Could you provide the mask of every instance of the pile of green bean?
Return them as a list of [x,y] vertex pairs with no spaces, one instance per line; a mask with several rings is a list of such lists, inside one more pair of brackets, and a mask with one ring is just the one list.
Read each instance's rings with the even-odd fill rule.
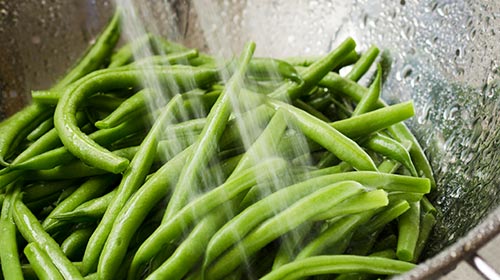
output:
[[[32,92],[33,103],[0,123],[0,200],[2,204],[0,223],[0,259],[3,277],[7,279],[285,279],[308,278],[365,279],[403,273],[413,268],[418,261],[435,221],[436,210],[426,197],[435,187],[431,168],[415,138],[402,122],[414,115],[412,101],[389,105],[381,101],[382,69],[376,62],[379,50],[374,46],[361,53],[356,52],[354,41],[349,38],[324,57],[253,58],[255,44],[248,43],[239,57],[221,64],[210,56],[148,33],[118,48],[116,44],[120,36],[120,12],[116,13],[96,41],[66,76],[50,89]],[[133,55],[140,48],[151,48],[153,56],[138,58]],[[144,80],[144,73],[154,76],[160,88],[150,87]],[[258,133],[242,134],[242,127]]]

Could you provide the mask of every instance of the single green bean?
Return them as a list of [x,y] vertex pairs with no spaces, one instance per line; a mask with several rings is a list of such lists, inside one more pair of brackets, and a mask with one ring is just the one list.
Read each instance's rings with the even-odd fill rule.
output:
[[130,42],[123,46],[115,53],[111,56],[110,61],[108,68],[114,68],[122,66],[127,64],[133,59],[134,53],[137,53],[141,49],[146,48],[146,46],[150,44],[153,36],[152,34],[146,34]]
[[[347,274],[342,274],[337,277],[336,276],[336,280],[368,280],[372,278],[372,275],[364,273],[345,273]],[[377,257],[381,257],[391,259],[395,259],[396,257],[394,250],[390,249],[389,249],[382,251],[378,251],[371,254],[369,256]]]
[[55,180],[78,179],[99,175],[110,174],[107,171],[86,165],[86,164],[79,160],[75,160],[68,163],[46,170],[31,170],[27,171],[23,170],[17,170],[12,173],[19,172],[19,176],[24,175],[25,180],[30,182],[37,181],[51,181]]
[[19,231],[28,242],[35,242],[45,251],[64,278],[69,279],[83,279],[80,272],[63,253],[57,243],[48,233],[44,231],[42,226],[32,212],[18,199],[17,199],[14,205],[14,219]]
[[391,138],[379,133],[376,133],[372,135],[364,142],[361,145],[373,151],[381,154],[391,159],[395,160],[399,162],[408,169],[413,176],[418,176],[417,172],[409,154],[407,150],[400,142],[396,141]]
[[24,249],[24,253],[26,257],[31,265],[31,267],[34,271],[39,279],[44,280],[55,280],[64,279],[63,277],[48,255],[46,254],[38,244],[34,242],[30,242]]
[[150,89],[143,89],[127,99],[121,103],[119,107],[104,119],[96,122],[95,126],[100,129],[104,129],[117,126],[117,125],[130,118],[138,116],[137,114],[144,114],[147,110],[144,97],[145,91]]
[[239,59],[238,69],[228,82],[225,88],[213,106],[207,118],[207,123],[199,136],[198,140],[194,146],[192,154],[181,172],[179,180],[175,188],[164,215],[164,220],[168,219],[171,217],[187,203],[189,192],[192,192],[196,177],[192,174],[198,174],[202,168],[208,161],[209,158],[215,154],[218,141],[222,135],[225,128],[231,112],[231,100],[237,98],[242,82],[255,48],[255,43],[250,43],[246,45]]
[[[287,62],[294,66],[302,66],[306,67],[311,65],[317,61],[318,61],[324,58],[321,56],[301,56],[297,57],[290,57],[283,59]],[[355,50],[350,51],[345,57],[341,58],[343,62],[332,70],[335,71],[345,66],[350,65],[354,63],[360,58],[358,54]]]
[[[209,279],[218,279],[228,274],[239,266],[245,257],[252,255],[273,240],[315,216],[347,198],[359,193],[365,189],[361,184],[353,181],[342,181],[322,188],[299,200],[288,208],[262,223],[232,248],[224,254],[211,266],[206,271],[206,277]],[[241,254],[242,249],[246,254]]]
[[412,262],[417,263],[422,252],[425,247],[427,241],[434,226],[436,222],[436,218],[432,212],[427,212],[421,216],[420,227],[418,238],[416,245]]
[[26,136],[27,140],[31,141],[35,141],[42,136],[47,132],[53,128],[53,119],[54,118],[50,117],[49,118],[42,122]]
[[359,272],[374,274],[389,275],[401,274],[415,268],[414,264],[397,260],[393,260],[381,257],[373,257],[346,255],[332,256],[320,256],[310,257],[287,264],[261,278],[261,280],[295,279],[308,276],[327,274],[356,273]]
[[355,239],[364,239],[368,236],[380,230],[387,224],[393,220],[399,217],[410,209],[410,204],[406,201],[401,200],[395,201],[390,203],[384,210],[377,215],[371,220],[360,228],[355,234]]
[[374,108],[376,103],[379,99],[381,90],[382,76],[382,69],[379,63],[377,66],[377,74],[367,93],[362,97],[353,111],[352,116],[356,116],[370,111]]
[[348,54],[354,49],[356,44],[352,38],[348,38],[335,49],[327,55],[321,60],[317,61],[311,65],[301,73],[302,83],[298,84],[292,82],[286,83],[269,95],[273,98],[276,98],[280,100],[294,100],[302,95],[307,94],[312,88],[316,86],[318,82],[334,68],[341,64],[342,60],[341,58]]
[[353,67],[350,71],[350,72],[344,77],[353,81],[358,81],[369,69],[375,60],[379,53],[379,49],[375,46],[371,46],[368,50],[365,51],[353,66]]
[[52,89],[55,90],[59,90],[74,82],[89,73],[102,67],[105,61],[110,55],[120,36],[121,22],[122,13],[121,9],[117,9],[107,25],[100,35],[97,38],[95,42],[87,51],[81,59]]
[[399,231],[397,248],[396,252],[398,259],[405,261],[410,261],[414,260],[416,246],[417,246],[418,237],[420,230],[420,202],[411,202],[410,205],[410,209],[403,214],[401,216],[398,221],[398,229]]
[[2,205],[0,221],[0,242],[2,245],[2,250],[0,250],[0,259],[3,276],[5,280],[14,279],[23,279],[23,276],[21,267],[20,258],[17,247],[16,228],[13,217],[13,212],[14,204],[19,194],[20,187],[18,183],[14,182],[13,184],[9,185],[4,201]]
[[33,104],[29,105],[20,111],[11,116],[0,123],[0,165],[7,166],[9,165],[6,160],[13,152],[15,148],[19,145],[20,141],[26,137],[39,123],[45,120],[48,115],[50,115],[51,111],[48,107],[34,102]]
[[297,99],[293,101],[293,105],[307,112],[313,116],[321,120],[326,122],[330,122],[330,120],[321,112],[317,110],[313,107],[311,106],[307,103],[299,99]]
[[426,196],[424,196],[421,202],[424,213],[431,213],[435,215],[437,214],[437,210],[432,204]]
[[371,134],[372,133],[384,129],[401,122],[413,116],[414,112],[413,101],[407,101],[394,105],[375,110],[358,116],[330,123],[330,125],[348,137],[355,138]]
[[73,261],[81,259],[83,256],[84,250],[87,243],[95,228],[89,227],[84,227],[86,228],[81,228],[74,231],[62,242],[61,247],[62,252],[71,260]]
[[285,103],[273,100],[269,100],[269,103],[275,108],[283,108],[289,115],[296,126],[309,138],[326,148],[340,159],[349,163],[356,169],[361,170],[368,170],[372,171],[376,170],[376,166],[368,154],[353,141],[328,124],[292,106]]
[[376,190],[367,192],[353,197],[333,207],[325,212],[318,215],[313,219],[320,220],[325,220],[340,216],[349,215],[378,208],[380,207],[387,206],[389,202],[388,198],[388,194],[383,190]]
[[302,81],[297,71],[293,66],[286,62],[282,60],[269,58],[253,58],[249,65],[247,75],[253,78],[258,80],[277,79],[288,79],[297,83],[299,83]]
[[189,49],[189,50],[177,52],[165,55],[151,56],[140,59],[129,65],[131,67],[139,67],[155,65],[164,65],[185,64],[189,64],[189,60],[196,58],[199,54],[197,49]]

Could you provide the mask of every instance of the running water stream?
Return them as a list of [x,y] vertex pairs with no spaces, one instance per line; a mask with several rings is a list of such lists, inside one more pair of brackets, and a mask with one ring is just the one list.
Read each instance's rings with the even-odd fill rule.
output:
[[[198,15],[198,22],[208,46],[207,53],[216,59],[216,66],[226,86],[234,72],[227,67],[229,62],[235,60],[244,46],[234,52],[228,47],[233,45],[228,41],[233,37],[214,29],[225,19],[218,13],[218,2],[197,0],[191,2]],[[243,153],[247,153],[254,142],[262,133],[266,127],[262,122],[262,115],[259,111],[264,112],[262,102],[248,97],[250,93],[245,88],[256,88],[255,82],[245,79],[244,84],[234,90],[229,87],[221,88],[229,96],[231,112],[228,126],[235,126],[244,148]],[[165,10],[167,17],[162,26],[156,26],[147,20],[152,18],[151,6],[142,1],[124,0],[115,0],[115,4],[123,10],[123,33],[126,39],[125,43],[132,42],[149,34],[161,34],[161,31],[168,30],[167,38],[173,41],[179,38],[180,31],[176,29],[175,12],[166,0],[160,8]],[[280,188],[290,184],[297,172],[304,174],[310,165],[309,148],[305,137],[296,130],[288,129],[285,134],[289,139],[293,139],[292,151],[287,151],[288,160],[293,160],[295,166],[304,166],[303,170],[270,171],[271,177],[257,185],[259,195],[265,196]],[[149,89],[151,95],[147,96],[147,102],[153,123],[158,113],[156,113],[176,95],[185,93],[172,79],[166,85],[161,83],[158,78],[150,69],[154,65],[148,65],[143,68],[143,87]],[[195,181],[180,179],[176,187],[187,181],[194,183],[189,190],[188,198],[183,205],[197,197],[202,193],[219,185],[227,179],[221,168],[209,168],[208,165],[218,167],[226,160],[224,153],[232,151],[220,151],[218,147],[213,147],[218,153],[205,164],[203,171],[199,174],[187,174],[187,176],[196,177]],[[265,146],[258,149],[252,149],[252,154],[248,155],[252,163],[258,163],[277,156],[277,151],[271,147]],[[283,239],[288,239],[282,243],[282,252],[290,252],[294,250],[297,242],[304,237],[300,229],[290,231]],[[168,158],[181,152],[185,146],[180,144],[183,140],[177,139],[169,133],[171,124],[166,124],[164,138],[169,138]],[[167,55],[162,48],[153,49],[151,44],[145,44],[141,47],[133,49],[134,59],[138,60],[158,53],[163,56]],[[274,88],[280,86],[278,69],[264,69],[267,76],[274,77],[270,82]],[[180,106],[181,110],[174,122],[182,122],[192,118],[193,112],[186,111],[184,106]],[[193,110],[196,118],[205,118],[209,113],[201,106],[194,106]],[[226,204],[215,211],[225,211],[227,217],[234,216],[235,209]],[[169,218],[169,206],[167,201],[167,212],[164,217],[164,221]],[[186,226],[184,235],[188,236],[192,229]],[[188,140],[197,144],[200,140],[195,137]],[[209,94],[220,89],[208,89],[205,93]],[[188,159],[184,168],[191,163]],[[195,224],[202,222],[201,218]],[[181,175],[186,175],[182,170]],[[158,23],[157,19],[152,21]]]

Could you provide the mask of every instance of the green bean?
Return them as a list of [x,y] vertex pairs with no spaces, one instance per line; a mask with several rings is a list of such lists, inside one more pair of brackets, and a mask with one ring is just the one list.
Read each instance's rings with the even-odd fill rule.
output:
[[95,177],[89,179],[84,183],[74,192],[68,197],[64,200],[59,203],[50,213],[45,219],[42,224],[43,227],[46,231],[51,232],[65,224],[65,223],[54,217],[57,215],[68,212],[73,210],[83,203],[91,199],[99,196],[106,192],[106,191],[117,180],[117,176],[104,175]]
[[293,101],[293,105],[307,112],[313,116],[321,120],[326,122],[330,122],[330,120],[322,113],[311,106],[307,103],[299,99],[297,99]]
[[371,111],[374,107],[379,98],[381,89],[382,71],[380,64],[377,64],[377,74],[374,81],[370,86],[368,91],[361,99],[358,103],[353,112],[351,116],[355,116]]
[[189,50],[177,52],[165,55],[151,56],[140,59],[129,65],[131,67],[141,67],[155,65],[162,65],[185,64],[189,64],[189,60],[193,59],[198,57],[198,49],[189,49]]
[[87,108],[92,108],[101,111],[107,112],[115,110],[125,99],[125,98],[120,97],[113,93],[105,94],[107,93],[103,93],[101,94],[97,94],[91,97],[87,100]]
[[361,115],[330,123],[331,126],[350,138],[357,138],[389,127],[407,119],[414,115],[414,109],[412,101],[404,102],[394,105],[375,110]]
[[45,280],[53,280],[64,279],[63,277],[48,255],[46,254],[38,244],[34,242],[30,242],[24,249],[24,252],[28,260],[31,265],[31,267],[37,275],[38,279]]
[[107,174],[110,173],[104,170],[89,166],[79,160],[75,160],[68,163],[46,170],[28,170],[30,171],[18,170],[13,172],[19,171],[21,176],[23,174],[26,181],[49,181],[56,180],[77,179],[94,176]]
[[16,225],[14,224],[13,213],[14,204],[19,194],[20,187],[16,181],[12,184],[8,186],[4,202],[2,205],[0,221],[0,242],[2,245],[2,250],[0,250],[0,261],[4,279],[23,279],[23,277],[17,245],[16,234]]
[[401,215],[398,222],[398,226],[399,234],[397,248],[396,252],[398,259],[406,261],[413,261],[415,254],[415,249],[417,245],[418,237],[420,229],[420,202],[412,202],[408,211]]
[[381,154],[391,159],[395,160],[399,162],[408,169],[413,176],[418,176],[417,172],[415,168],[411,159],[410,155],[405,147],[397,141],[396,141],[391,138],[379,133],[377,133],[370,136],[362,145],[369,149]]
[[[193,147],[189,147],[166,163],[149,179],[143,185],[129,200],[117,216],[101,253],[99,261],[99,266],[104,267],[110,274],[122,262],[132,237],[153,207],[164,197],[172,186],[177,182],[180,171]],[[129,233],[124,236],[124,232]]]
[[158,139],[162,130],[167,124],[172,122],[179,109],[181,95],[176,95],[170,101],[164,109],[162,113],[154,123],[147,135],[142,142],[138,151],[125,171],[117,192],[112,202],[108,207],[101,221],[90,239],[84,254],[83,263],[84,274],[88,274],[97,268],[99,257],[114,223],[116,217],[125,205],[132,194],[143,184],[146,177],[156,156]]
[[436,222],[436,218],[432,212],[427,212],[421,216],[420,226],[420,230],[418,235],[418,239],[416,245],[412,262],[416,263],[418,261],[421,254],[425,246],[432,229]]
[[[375,245],[374,243],[373,251],[378,251],[390,249],[393,250],[393,248],[396,248],[397,244],[397,237],[395,234],[391,234],[380,240],[379,239]],[[396,256],[393,257],[396,258]]]
[[77,181],[73,180],[61,180],[63,181],[58,181],[38,182],[28,186],[23,189],[23,201],[27,202],[27,203],[35,201],[43,198],[52,194],[57,193],[67,188],[77,184]]
[[163,222],[160,226],[140,247],[132,262],[129,272],[130,277],[137,275],[138,269],[144,262],[155,256],[165,244],[177,238],[181,234],[184,227],[192,223],[196,217],[201,217],[210,211],[223,203],[228,201],[239,194],[243,191],[248,189],[262,180],[271,176],[270,172],[276,174],[283,171],[287,166],[286,162],[281,159],[271,159],[263,161],[254,167],[245,170],[231,180],[226,181],[221,185],[197,198],[184,207],[171,218]]
[[[353,181],[345,181],[343,182],[335,183],[319,190],[299,200],[288,208],[261,224],[244,238],[230,250],[221,256],[217,262],[206,271],[206,275],[208,279],[218,279],[228,274],[238,266],[239,266],[246,256],[250,256],[273,240],[327,209],[349,197],[366,189],[360,184]],[[240,254],[242,249],[245,253],[244,255]]]
[[[21,162],[11,167],[14,169],[31,170],[38,170],[49,169],[69,162],[75,159],[75,156],[70,152],[66,146],[63,146],[43,153]],[[96,131],[90,134],[88,137],[97,143],[104,145],[108,144],[134,132],[141,130],[144,125],[144,121],[140,119],[134,119],[125,122],[115,127]]]
[[346,162],[342,162],[338,164],[337,165],[323,168],[321,168],[309,172],[308,176],[315,177],[331,174],[345,172],[352,170],[352,166]]
[[49,118],[42,122],[26,136],[27,140],[31,141],[35,141],[42,136],[47,132],[53,128],[53,119],[54,118],[50,117]]
[[18,199],[17,199],[14,205],[14,219],[19,231],[28,242],[34,242],[41,247],[41,249],[45,251],[59,271],[64,278],[69,279],[83,279],[79,271],[67,258],[61,250],[57,243],[48,233],[44,231],[42,226],[30,210]]
[[345,76],[345,78],[353,81],[358,81],[369,69],[375,60],[379,53],[379,49],[375,46],[371,46],[368,50],[365,51],[353,66],[353,67],[349,73]]
[[[368,280],[372,278],[370,274],[362,273],[345,273],[347,274],[342,274],[337,277],[336,276],[336,280]],[[390,249],[387,250],[375,252],[369,255],[370,256],[377,257],[381,257],[391,259],[395,259],[396,257],[394,250]]]
[[232,99],[237,98],[241,84],[255,49],[255,43],[250,43],[246,45],[239,59],[238,69],[228,82],[225,88],[213,106],[207,118],[207,123],[201,133],[193,149],[192,154],[181,172],[180,178],[175,188],[164,215],[164,220],[168,219],[173,216],[175,212],[182,208],[186,204],[188,193],[192,190],[196,177],[191,174],[198,174],[202,167],[207,162],[209,158],[215,154],[217,144],[227,124],[228,119],[231,113],[230,103]]
[[[321,56],[308,56],[304,57],[290,57],[283,59],[287,62],[294,66],[308,66],[324,58]],[[335,67],[334,71],[335,71],[345,66],[355,63],[359,58],[359,57],[358,53],[354,50],[350,52],[345,56],[341,58],[342,62],[337,66]]]
[[10,169],[4,174],[0,174],[0,190],[1,190],[7,186],[9,184],[13,182],[24,174],[24,172],[20,170],[10,170]]
[[127,99],[121,103],[119,107],[104,119],[96,122],[95,126],[100,129],[104,129],[114,127],[125,120],[135,117],[139,114],[144,114],[147,110],[144,98],[145,91],[150,89],[143,89]]
[[401,274],[415,268],[414,264],[397,260],[393,260],[381,257],[352,256],[352,255],[341,255],[337,256],[319,256],[311,257],[293,262],[285,265],[261,278],[262,280],[293,279],[309,276],[325,274],[354,273],[360,272],[374,274],[388,275]]
[[74,231],[62,242],[61,247],[62,252],[71,260],[75,260],[80,259],[83,255],[85,247],[88,241],[94,230],[94,228],[90,227],[86,227],[84,228],[80,228]]
[[428,198],[424,196],[421,202],[423,210],[426,213],[430,213],[435,215],[437,214],[437,210],[428,199]]
[[146,34],[123,46],[115,53],[111,56],[110,61],[108,68],[113,68],[122,66],[127,64],[133,59],[134,53],[137,53],[140,49],[144,48],[149,44],[152,39],[153,35],[151,34]]
[[72,211],[62,213],[52,216],[53,219],[68,221],[78,222],[95,221],[102,218],[107,208],[113,199],[116,194],[117,190],[115,188],[114,190],[100,197],[92,199],[88,201],[81,204]]
[[366,152],[353,141],[341,133],[331,126],[292,106],[278,101],[270,100],[269,103],[276,108],[283,108],[289,115],[296,126],[309,138],[326,148],[340,159],[349,163],[356,169],[361,170],[376,170],[375,164]]
[[[77,109],[84,99],[98,91],[105,91],[117,88],[124,88],[138,85],[140,82],[141,71],[137,70],[120,71],[100,70],[105,71],[100,74],[95,74],[101,71],[96,71],[93,77],[87,78],[76,86],[66,90],[59,101],[54,115],[55,125],[59,133],[61,140],[69,151],[77,157],[83,159],[86,163],[113,173],[119,173],[125,170],[129,164],[128,160],[114,155],[81,132],[76,125],[75,114]],[[157,74],[161,84],[169,83],[169,81],[175,81],[179,86],[188,87],[195,85],[193,84],[187,85],[189,79],[199,85],[212,81],[217,78],[218,74],[215,70],[196,70],[185,68],[170,68],[160,67],[158,68],[150,68],[153,73]]]
[[327,248],[331,247],[344,239],[350,240],[350,236],[361,224],[365,223],[370,219],[373,214],[373,211],[368,211],[358,214],[344,217],[332,224],[328,226],[328,228],[308,243],[297,255],[295,259],[296,260],[304,259],[316,255],[321,255]]
[[398,168],[399,168],[401,164],[398,162],[390,159],[386,159],[380,164],[379,164],[378,168],[379,172],[385,173],[389,173],[391,174],[395,173]]
[[210,213],[196,225],[188,237],[184,240],[170,257],[162,265],[145,279],[182,279],[191,268],[198,262],[204,251],[206,245],[211,237],[224,222],[225,220],[225,215],[215,211]]
[[410,209],[410,204],[406,201],[401,200],[395,201],[390,203],[383,211],[376,216],[368,223],[360,228],[355,234],[361,238],[363,238],[381,229],[385,225],[391,221],[399,217]]
[[358,182],[367,187],[374,188],[381,188],[387,191],[414,191],[418,189],[423,193],[430,191],[430,184],[427,179],[398,175],[388,174],[373,172],[359,172],[349,172],[325,175],[309,179],[286,188],[281,189],[250,206],[248,202],[253,199],[247,197],[243,200],[242,205],[246,209],[230,221],[214,235],[207,249],[207,256],[213,254],[213,257],[206,257],[206,259],[214,258],[243,236],[264,219],[283,209],[298,199],[330,183],[348,180],[353,180]]
[[405,200],[409,202],[416,202],[420,201],[424,198],[424,194],[422,193],[403,192],[399,192],[397,191],[395,192],[390,192],[389,195],[389,200],[392,201],[401,200]]
[[247,75],[253,78],[258,80],[277,79],[277,78],[288,79],[297,83],[299,83],[302,81],[297,71],[293,66],[286,62],[282,60],[269,58],[255,58],[250,62]]
[[117,9],[108,24],[103,31],[97,38],[95,42],[81,59],[52,89],[55,90],[59,90],[74,82],[89,73],[100,68],[111,53],[120,36],[121,21],[122,13],[120,9]]
[[9,165],[6,160],[13,152],[16,147],[18,146],[20,141],[26,137],[29,133],[34,128],[50,114],[50,110],[44,105],[33,103],[6,119],[0,123],[0,165],[7,166]]
[[302,72],[301,75],[303,82],[299,84],[293,83],[286,83],[269,95],[273,98],[276,98],[280,100],[288,100],[286,99],[294,100],[302,95],[307,94],[312,88],[316,86],[318,82],[334,68],[341,64],[341,58],[352,51],[355,47],[355,43],[352,38],[348,38],[335,49],[327,55],[321,60],[315,62]]
[[389,203],[388,194],[383,190],[376,190],[367,192],[353,197],[333,207],[325,212],[318,215],[313,219],[320,220],[326,220],[335,217],[353,214],[374,209],[385,206]]
[[[389,130],[395,139],[401,142],[406,140],[411,142],[412,144],[411,148],[409,152],[412,157],[413,162],[419,174],[421,174],[430,180],[431,180],[431,185],[434,189],[436,185],[431,166],[425,156],[423,151],[415,137],[403,123],[397,123],[389,127]],[[319,84],[328,88],[332,88],[341,92],[351,98],[356,102],[360,101],[363,95],[367,94],[367,89],[352,81],[345,79],[334,73],[328,73],[319,83]],[[377,109],[388,106],[380,99],[376,104]]]

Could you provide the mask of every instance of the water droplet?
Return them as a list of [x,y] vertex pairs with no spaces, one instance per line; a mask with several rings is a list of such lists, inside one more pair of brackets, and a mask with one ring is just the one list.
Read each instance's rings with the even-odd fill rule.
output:
[[31,41],[32,43],[36,45],[41,43],[41,40],[40,36],[34,35],[36,36],[32,36]]

